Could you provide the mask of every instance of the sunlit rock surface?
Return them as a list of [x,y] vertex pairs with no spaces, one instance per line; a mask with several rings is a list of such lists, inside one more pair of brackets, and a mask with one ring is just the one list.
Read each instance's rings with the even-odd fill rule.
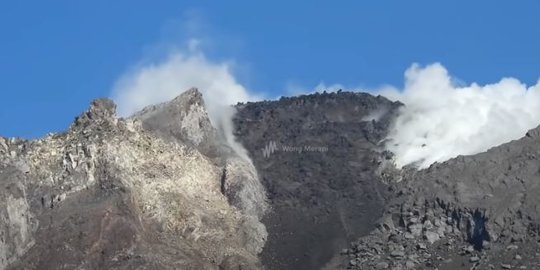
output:
[[[258,220],[259,212],[234,206],[225,193],[223,182],[228,180],[223,171],[227,162],[238,163],[218,154],[220,147],[216,144],[216,152],[211,156],[206,155],[214,135],[208,121],[202,100],[193,100],[198,91],[194,90],[170,102],[167,106],[184,110],[184,114],[172,115],[177,122],[170,121],[172,130],[162,129],[158,134],[144,124],[162,118],[156,114],[165,114],[157,108],[149,118],[143,112],[137,117],[122,119],[115,117],[115,103],[106,99],[95,100],[87,111],[81,114],[66,132],[47,136],[38,140],[0,139],[0,199],[5,206],[0,211],[0,225],[2,232],[0,243],[0,269],[239,269],[256,269],[259,265],[257,255],[265,244],[266,230]],[[259,206],[264,209],[264,192]]]

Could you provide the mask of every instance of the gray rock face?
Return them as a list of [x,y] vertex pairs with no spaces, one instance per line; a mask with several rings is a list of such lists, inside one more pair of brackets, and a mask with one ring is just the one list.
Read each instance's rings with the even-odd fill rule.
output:
[[[384,98],[355,93],[327,93],[281,99],[277,101],[242,104],[237,106],[238,112],[235,119],[236,135],[240,141],[248,150],[268,195],[271,209],[263,220],[269,233],[268,240],[261,255],[262,261],[266,269],[319,269],[329,262],[347,243],[373,230],[376,220],[382,216],[387,187],[379,178],[378,169],[387,160],[379,142],[384,138],[391,119],[401,104],[391,102]],[[372,118],[377,113],[379,117]]]
[[[31,141],[1,138],[0,144],[0,203],[4,206],[0,210],[0,269],[239,269],[259,269],[257,255],[263,247],[266,234],[265,228],[249,210],[235,207],[223,193],[223,164],[218,164],[219,153],[210,157],[203,153],[205,140],[211,138],[213,131],[206,126],[204,107],[193,99],[198,94],[192,91],[168,104],[161,105],[166,111],[156,108],[142,122],[138,118],[120,119],[115,117],[115,104],[105,99],[93,101],[88,111],[78,116],[68,131]],[[173,115],[179,122],[166,126],[147,126],[144,121],[162,124],[159,120]],[[177,109],[185,109],[186,113],[177,115]]]
[[192,88],[180,95],[172,101],[146,107],[132,116],[134,118],[139,119],[142,123],[143,128],[152,132],[163,139],[171,141],[178,141],[198,147],[201,151],[217,154],[216,143],[217,135],[210,122],[201,93],[196,88]]
[[135,114],[132,118],[140,120],[144,129],[164,140],[192,146],[211,159],[214,164],[221,168],[220,185],[221,193],[226,196],[231,204],[241,210],[246,216],[244,224],[253,236],[250,236],[251,240],[246,245],[256,253],[260,253],[266,238],[266,230],[260,220],[268,208],[265,190],[261,184],[256,170],[251,161],[243,158],[228,145],[226,139],[212,126],[204,104],[203,96],[196,88],[192,88],[171,101],[166,103],[150,106]]

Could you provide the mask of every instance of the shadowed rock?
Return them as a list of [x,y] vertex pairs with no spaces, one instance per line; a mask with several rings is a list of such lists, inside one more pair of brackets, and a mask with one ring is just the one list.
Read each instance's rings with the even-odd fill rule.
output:
[[[236,134],[241,142],[248,150],[268,194],[271,210],[263,220],[268,230],[268,240],[261,256],[266,269],[320,269],[350,241],[371,231],[374,227],[375,221],[382,216],[387,188],[376,173],[385,158],[382,147],[379,143],[384,137],[400,103],[394,103],[384,98],[362,93],[343,92],[339,93],[309,95],[290,98],[283,98],[278,101],[257,102],[237,105],[238,113],[235,118]],[[380,115],[376,120],[372,117],[376,112]],[[270,151],[265,155],[263,149]]]

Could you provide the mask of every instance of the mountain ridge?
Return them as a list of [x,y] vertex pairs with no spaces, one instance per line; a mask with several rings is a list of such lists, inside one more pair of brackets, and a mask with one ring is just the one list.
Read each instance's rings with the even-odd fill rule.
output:
[[[194,87],[171,101],[147,107],[128,118],[115,116],[116,105],[109,99],[96,99],[77,117],[66,131],[31,140],[0,137],[0,201],[7,207],[0,209],[0,224],[4,237],[0,239],[0,269],[367,269],[483,269],[504,268],[534,269],[540,266],[539,236],[540,214],[536,207],[540,190],[540,127],[528,131],[523,138],[494,147],[480,154],[458,157],[419,171],[409,166],[399,170],[392,165],[392,154],[385,149],[384,140],[403,104],[366,93],[344,92],[311,94],[270,101],[240,103],[234,106],[234,137],[247,150],[251,161],[239,155],[219,131],[212,126],[202,94]],[[313,149],[318,151],[286,151],[282,146]],[[276,144],[274,151],[265,155],[262,150],[270,143]]]

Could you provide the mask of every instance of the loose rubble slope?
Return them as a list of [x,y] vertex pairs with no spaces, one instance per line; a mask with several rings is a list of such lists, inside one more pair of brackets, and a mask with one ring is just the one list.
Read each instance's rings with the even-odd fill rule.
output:
[[[261,256],[265,269],[320,269],[336,254],[351,241],[370,232],[383,213],[388,187],[379,177],[379,171],[387,155],[379,142],[385,138],[389,125],[402,103],[390,101],[380,96],[376,97],[363,93],[340,92],[306,95],[272,101],[239,104],[235,121],[237,138],[248,150],[262,182],[267,192],[271,209],[264,219],[269,235]],[[273,144],[277,149],[265,156],[263,149],[268,150]],[[289,147],[297,150],[289,151],[282,147]]]

